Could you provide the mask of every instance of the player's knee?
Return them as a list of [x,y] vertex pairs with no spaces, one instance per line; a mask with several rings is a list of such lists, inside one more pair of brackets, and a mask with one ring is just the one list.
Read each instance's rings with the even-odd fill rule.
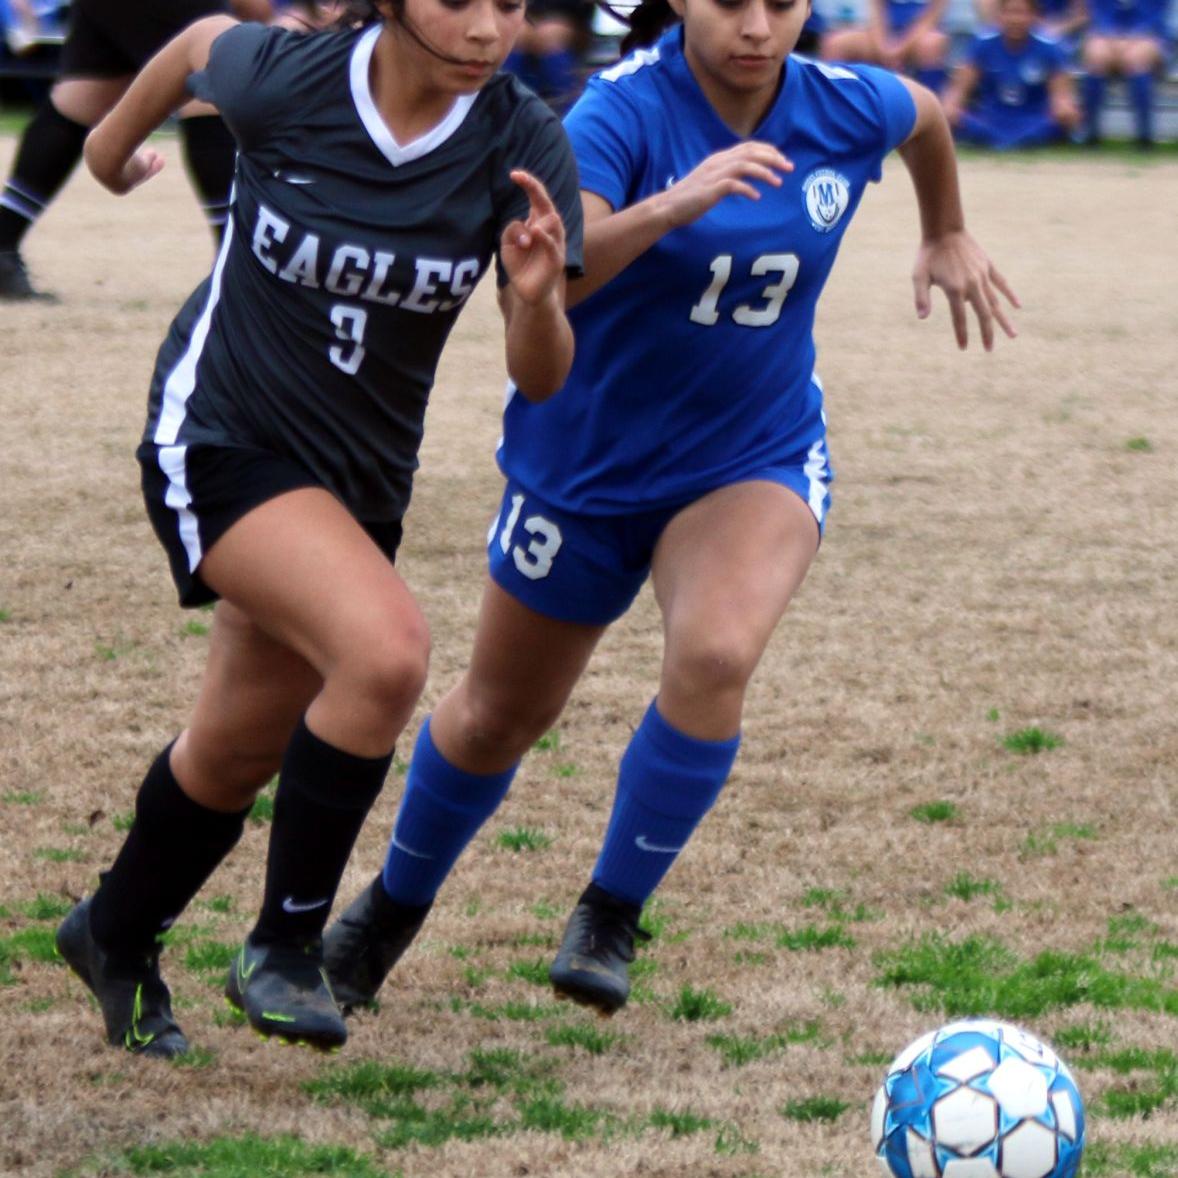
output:
[[468,754],[481,760],[489,756],[509,756],[517,760],[556,723],[561,711],[560,701],[507,699],[490,692],[469,691],[458,714],[464,744]]
[[199,787],[203,795],[210,792],[237,796],[243,806],[249,803],[255,794],[272,779],[281,766],[287,733],[268,739],[251,735],[249,740],[242,740],[237,733],[219,730],[214,727],[193,725],[189,730],[184,752],[182,776],[186,783]]
[[365,635],[363,641],[356,643],[338,670],[337,675],[346,680],[358,707],[365,706],[375,713],[403,717],[414,707],[425,686],[430,653],[429,633],[423,619],[414,619]]
[[705,633],[700,633],[681,643],[668,643],[665,664],[664,676],[685,692],[697,697],[743,690],[751,677],[762,652],[762,645],[749,634],[738,628],[725,629],[716,627]]

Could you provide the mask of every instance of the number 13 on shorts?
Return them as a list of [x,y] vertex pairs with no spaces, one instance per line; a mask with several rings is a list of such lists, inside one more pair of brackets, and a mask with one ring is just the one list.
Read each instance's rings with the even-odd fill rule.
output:
[[[520,493],[513,493],[506,517],[498,534],[498,543],[503,554],[510,555],[517,570],[532,581],[547,577],[562,543],[562,533],[556,523],[540,515],[530,514],[520,519],[526,497]],[[492,525],[489,541],[493,540],[502,514]],[[526,534],[526,538],[518,535],[519,530]]]

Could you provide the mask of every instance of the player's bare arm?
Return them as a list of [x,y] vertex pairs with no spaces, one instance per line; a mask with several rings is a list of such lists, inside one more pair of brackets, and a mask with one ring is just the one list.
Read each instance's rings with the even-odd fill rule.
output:
[[583,191],[585,276],[570,283],[569,306],[575,305],[607,283],[667,233],[696,220],[727,196],[738,195],[751,200],[761,199],[754,180],[779,188],[781,181],[779,173],[793,171],[793,165],[775,146],[765,142],[749,141],[710,156],[689,173],[662,192],[615,212],[610,204],[596,193]]
[[930,314],[930,288],[938,285],[947,296],[957,345],[964,349],[968,344],[967,306],[973,307],[986,351],[993,348],[995,321],[1010,339],[1017,334],[999,298],[1000,293],[1014,308],[1020,305],[1016,295],[983,250],[966,229],[953,142],[945,112],[936,96],[919,84],[903,79],[916,104],[916,121],[910,136],[898,149],[912,177],[920,212],[922,236],[913,273],[916,310],[922,320]]
[[511,179],[528,193],[529,211],[526,220],[510,222],[503,231],[499,250],[510,282],[499,295],[506,326],[506,363],[509,376],[527,399],[541,401],[557,391],[565,383],[573,358],[573,336],[565,312],[565,238],[563,221],[543,183],[522,169],[511,172]]
[[118,103],[87,137],[84,154],[87,165],[97,180],[116,194],[124,194],[157,174],[163,167],[163,158],[152,149],[141,146],[147,138],[175,110],[190,98],[185,83],[191,74],[205,68],[213,41],[223,32],[238,22],[227,16],[213,16],[194,22],[165,46],[146,65]]

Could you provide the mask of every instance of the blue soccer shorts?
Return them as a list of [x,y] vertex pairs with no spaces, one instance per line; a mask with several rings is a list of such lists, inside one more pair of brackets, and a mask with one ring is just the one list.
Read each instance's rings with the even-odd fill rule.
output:
[[[594,515],[564,511],[509,479],[498,512],[488,533],[489,574],[496,584],[527,607],[556,620],[592,625],[609,625],[627,612],[648,576],[655,548],[667,523],[690,503],[609,515]],[[804,462],[767,468],[744,475],[739,482],[759,480],[777,482],[794,491],[809,506],[822,531],[830,504],[830,484],[834,478],[821,441],[809,449]]]

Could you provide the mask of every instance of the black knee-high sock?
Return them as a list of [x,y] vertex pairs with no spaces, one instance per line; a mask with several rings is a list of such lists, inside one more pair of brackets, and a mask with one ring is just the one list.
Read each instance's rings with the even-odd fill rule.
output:
[[134,823],[112,867],[104,875],[91,903],[91,932],[104,949],[125,952],[142,952],[153,947],[156,937],[174,921],[241,836],[248,809],[230,814],[207,809],[184,794],[169,765],[170,744],[150,767],[137,796]]
[[261,942],[309,940],[321,934],[354,843],[367,814],[381,789],[393,755],[370,758],[349,754],[316,737],[301,720],[286,750],[275,801],[262,909],[251,939]]
[[15,250],[27,231],[61,189],[79,161],[88,128],[65,117],[47,100],[37,111],[23,133],[10,177],[0,196],[0,250]]
[[217,241],[222,239],[228,214],[236,157],[236,142],[223,120],[215,114],[182,119],[179,124],[183,157],[191,181],[198,194],[204,214]]

